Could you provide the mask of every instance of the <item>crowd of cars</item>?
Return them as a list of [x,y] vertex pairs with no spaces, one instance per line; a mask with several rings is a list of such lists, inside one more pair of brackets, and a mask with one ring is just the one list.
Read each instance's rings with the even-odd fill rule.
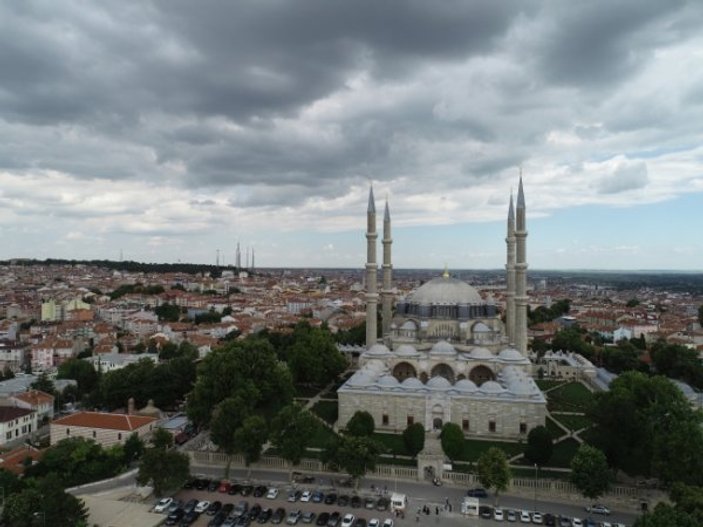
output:
[[[588,516],[584,518],[572,517],[534,511],[518,510],[503,508],[495,508],[484,505],[479,506],[479,514],[481,518],[498,522],[505,522],[541,525],[548,527],[627,527],[623,524],[597,520],[591,517],[591,515],[609,516],[610,512],[609,508],[601,504],[595,504],[584,509]],[[488,493],[483,487],[468,490],[467,496],[477,498],[488,498]]]
[[[375,518],[366,519],[351,513],[302,511],[300,507],[307,503],[312,503],[382,512],[389,511],[389,500],[383,496],[378,497],[338,494],[334,492],[324,493],[319,490],[292,490],[282,496],[278,488],[204,479],[194,479],[184,485],[184,489],[192,489],[214,493],[213,499],[200,500],[193,498],[185,502],[176,498],[162,498],[154,507],[155,512],[167,514],[165,525],[186,527],[196,522],[203,515],[212,516],[207,525],[211,527],[248,527],[253,524],[276,524],[297,525],[298,523],[311,524],[321,527],[394,527],[394,520],[390,518],[381,519]],[[280,499],[285,498],[289,508],[280,506]],[[224,496],[238,496],[228,501]],[[271,502],[278,499],[278,503]],[[252,501],[245,499],[251,497]]]

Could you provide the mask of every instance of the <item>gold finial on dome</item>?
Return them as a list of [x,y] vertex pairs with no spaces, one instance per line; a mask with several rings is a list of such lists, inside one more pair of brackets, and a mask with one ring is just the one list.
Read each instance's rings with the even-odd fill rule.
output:
[[444,277],[442,278],[449,278],[448,266],[445,262],[445,268],[442,276]]

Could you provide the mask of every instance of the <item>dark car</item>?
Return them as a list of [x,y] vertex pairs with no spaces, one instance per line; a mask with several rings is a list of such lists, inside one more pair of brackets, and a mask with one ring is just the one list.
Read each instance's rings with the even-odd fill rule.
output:
[[270,520],[272,524],[279,524],[284,520],[286,513],[285,509],[281,507],[280,507],[276,509],[272,515],[271,520]]
[[570,517],[560,516],[559,521],[559,527],[572,527],[572,523]]
[[262,509],[257,518],[257,522],[261,524],[263,524],[269,521],[273,514],[273,510],[270,508],[266,508]]
[[245,485],[241,487],[241,491],[240,492],[242,496],[247,496],[251,495],[254,489],[253,488],[251,485]]
[[184,489],[193,489],[195,486],[197,482],[197,480],[195,479],[190,479],[186,481],[183,486]]
[[327,523],[327,527],[336,527],[340,524],[341,517],[340,513],[336,511],[334,511],[330,516]]
[[228,490],[228,495],[235,495],[240,494],[242,486],[238,484],[233,483],[230,487],[229,492]]
[[378,501],[376,507],[377,511],[385,511],[388,509],[389,505],[389,499],[384,497],[381,497]]
[[319,491],[314,491],[312,496],[311,501],[315,503],[320,503],[324,501],[324,496],[323,492]]
[[367,523],[365,519],[363,518],[356,518],[356,520],[354,524],[354,527],[366,527],[367,525]]
[[487,506],[479,506],[479,514],[482,518],[487,519],[492,519],[493,517],[493,510],[491,507]]
[[249,527],[251,522],[250,523],[249,517],[245,515],[238,517],[235,525],[238,527]]
[[253,492],[253,496],[256,497],[261,497],[265,495],[268,489],[266,486],[256,486]]
[[210,483],[210,479],[198,479],[195,484],[195,489],[198,490],[204,490],[208,487]]
[[217,514],[220,510],[222,507],[222,503],[219,501],[213,501],[208,508],[206,512],[207,515],[213,516]]
[[207,489],[209,492],[213,492],[217,491],[220,486],[220,482],[216,480],[211,480],[208,485]]
[[341,507],[346,507],[350,502],[350,496],[346,495],[341,495],[338,497],[337,504]]
[[193,510],[185,515],[182,520],[181,519],[180,525],[184,527],[193,524],[200,517],[200,513]]
[[467,492],[467,496],[472,497],[481,498],[485,498],[489,497],[487,491],[483,488],[474,488],[472,489],[471,489]]
[[258,504],[254,504],[251,508],[248,514],[250,521],[255,521],[258,517],[262,510],[262,506]]
[[216,514],[213,517],[208,524],[208,527],[220,527],[224,522],[226,519],[226,515],[224,515],[221,511]]
[[336,503],[337,501],[337,494],[333,493],[330,493],[326,495],[324,499],[324,503],[328,505],[332,505]]
[[231,514],[234,516],[234,515],[239,516],[244,515],[248,512],[249,506],[247,501],[246,500],[242,500],[238,502],[238,503],[234,508]]
[[360,497],[355,495],[356,496],[352,496],[351,501],[351,507],[354,508],[360,508],[362,504],[362,501]]
[[544,524],[547,527],[555,527],[556,525],[556,518],[553,514],[546,513],[543,518]]
[[178,509],[168,515],[165,522],[165,525],[173,526],[178,524],[186,514],[183,509]]
[[234,504],[232,503],[227,503],[225,504],[224,504],[221,510],[226,516],[229,516],[232,512],[234,508]]
[[323,513],[320,513],[315,523],[316,523],[317,526],[326,526],[330,516],[330,514],[326,512],[321,512]]
[[184,514],[186,514],[194,510],[197,505],[200,502],[196,499],[192,499],[187,502],[186,503],[183,508]]
[[375,499],[371,497],[367,497],[364,501],[364,507],[367,509],[373,510],[376,506],[376,501]]

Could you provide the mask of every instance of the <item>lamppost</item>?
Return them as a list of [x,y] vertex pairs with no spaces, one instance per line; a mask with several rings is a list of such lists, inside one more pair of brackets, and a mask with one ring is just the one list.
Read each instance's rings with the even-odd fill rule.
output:
[[536,507],[537,495],[537,487],[538,481],[537,483],[538,471],[538,466],[535,462],[534,466],[535,470],[534,485],[534,494],[533,507],[533,511],[537,511]]

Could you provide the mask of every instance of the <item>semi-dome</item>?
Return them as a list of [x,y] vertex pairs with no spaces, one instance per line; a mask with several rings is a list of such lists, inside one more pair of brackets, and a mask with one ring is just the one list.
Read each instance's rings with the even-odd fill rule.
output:
[[398,381],[394,376],[390,375],[384,375],[378,379],[377,383],[379,386],[390,387],[398,386],[399,382]]
[[408,377],[400,384],[405,388],[410,388],[414,389],[417,388],[421,388],[424,386],[423,384],[420,380],[415,377]]
[[401,357],[411,357],[418,356],[419,352],[412,346],[407,344],[402,344],[404,345],[399,346],[395,351],[396,356]]
[[430,379],[426,384],[427,387],[433,389],[447,389],[451,387],[451,383],[445,378],[441,376],[435,376]]
[[364,387],[372,384],[373,380],[371,376],[367,373],[363,371],[359,370],[347,381],[347,384],[352,387]]
[[481,385],[480,390],[481,392],[489,394],[496,394],[503,393],[504,389],[501,385],[494,381],[486,381]]
[[469,355],[470,358],[476,360],[491,360],[494,356],[491,351],[485,348],[479,347],[475,347],[477,348],[473,348]]
[[446,341],[442,340],[434,344],[431,349],[430,353],[434,355],[440,354],[445,355],[453,355],[457,353],[453,346]]
[[478,389],[475,383],[468,379],[461,379],[454,384],[454,388],[460,391],[465,392],[474,392]]
[[474,333],[489,333],[492,331],[487,325],[482,322],[479,322],[474,325],[472,329]]
[[512,393],[518,395],[529,395],[535,392],[535,388],[533,382],[525,378],[514,378],[509,382],[508,386],[508,390]]
[[369,348],[365,353],[368,356],[375,356],[379,357],[386,356],[390,354],[390,350],[384,345],[380,343],[376,343]]
[[465,282],[445,275],[431,280],[421,286],[413,292],[407,297],[406,302],[412,304],[432,305],[436,304],[445,305],[470,304],[483,304],[483,300],[477,290]]
[[517,350],[513,348],[506,348],[499,353],[499,359],[506,361],[522,361],[524,358],[521,353]]

